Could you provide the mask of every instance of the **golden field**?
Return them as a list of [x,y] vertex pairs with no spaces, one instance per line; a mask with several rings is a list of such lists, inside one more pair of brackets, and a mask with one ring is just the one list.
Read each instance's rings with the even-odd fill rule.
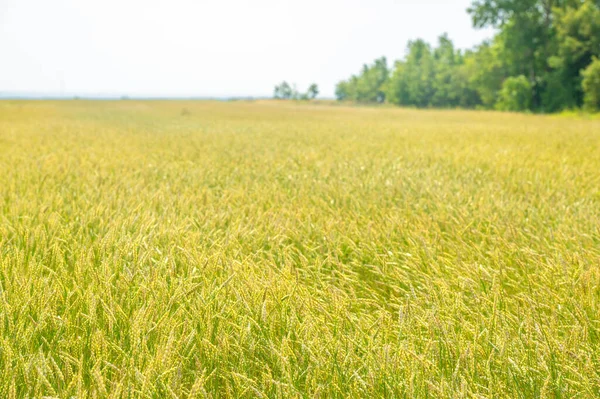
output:
[[277,397],[587,398],[600,396],[600,120],[468,111],[433,111],[302,104],[292,102],[72,101],[0,101],[0,398],[116,398]]

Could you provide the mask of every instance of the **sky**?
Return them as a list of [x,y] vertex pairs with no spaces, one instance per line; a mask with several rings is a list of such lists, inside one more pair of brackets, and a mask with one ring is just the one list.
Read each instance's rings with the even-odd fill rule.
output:
[[434,44],[445,31],[459,48],[470,48],[493,35],[491,30],[474,30],[466,10],[472,0],[163,0],[0,0],[0,93],[24,93],[78,95],[235,97],[272,95],[274,85],[286,79],[303,91],[313,82],[319,85],[322,97],[333,97],[336,83],[359,71],[363,64],[385,55],[390,63],[404,56],[407,42],[420,37]]

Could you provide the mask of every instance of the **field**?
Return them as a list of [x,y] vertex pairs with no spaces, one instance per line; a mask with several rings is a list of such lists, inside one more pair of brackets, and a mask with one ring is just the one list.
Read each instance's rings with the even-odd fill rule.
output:
[[275,397],[587,398],[600,396],[600,120],[466,111],[430,111],[267,102],[64,101],[50,102],[0,101],[0,398],[116,398]]

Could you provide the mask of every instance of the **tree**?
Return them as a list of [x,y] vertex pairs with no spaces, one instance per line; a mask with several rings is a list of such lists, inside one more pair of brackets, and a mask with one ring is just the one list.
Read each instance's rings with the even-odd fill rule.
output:
[[457,106],[459,94],[456,85],[457,84],[456,77],[457,64],[461,56],[455,50],[453,43],[445,33],[438,39],[438,47],[433,50],[434,64],[433,91],[433,95],[431,101],[431,105],[439,107]]
[[388,82],[385,87],[386,98],[390,103],[398,105],[411,105],[411,103],[408,92],[407,76],[406,71],[407,67],[405,61],[396,61],[394,69]]
[[477,104],[489,109],[494,108],[498,98],[498,94],[502,87],[502,84],[507,74],[508,74],[500,56],[502,52],[502,47],[501,43],[493,42],[485,42],[474,50],[466,53],[464,57],[464,63],[462,67],[468,83],[468,88],[476,93],[479,100]]
[[434,92],[433,84],[435,76],[434,59],[429,45],[421,39],[408,43],[407,55],[405,60],[397,62],[389,82],[386,86],[386,93],[390,102],[400,105],[408,105],[420,107],[430,106]]
[[296,100],[301,99],[301,94],[298,92],[296,84],[294,82],[292,89],[291,88],[291,93],[289,98]]
[[507,78],[504,82],[499,97],[499,101],[496,107],[500,110],[509,111],[525,111],[531,109],[531,85],[529,81],[525,76],[521,75],[522,76]]
[[340,100],[351,100],[366,103],[381,103],[385,101],[385,85],[389,76],[389,72],[386,57],[378,58],[372,65],[364,65],[359,75],[354,75],[346,81],[339,82],[336,88],[336,97]]
[[570,106],[581,106],[584,101],[584,92],[582,86],[582,72],[592,63],[593,57],[600,57],[600,7],[597,2],[587,0],[574,3],[562,9],[556,9],[557,54],[551,57],[549,61],[555,69],[554,85],[556,93],[550,93],[549,97],[555,101],[559,101]]
[[317,97],[319,93],[319,90],[317,84],[314,83],[310,85],[308,89],[307,95],[309,99],[313,99]]
[[349,82],[345,81],[340,81],[336,86],[335,90],[335,94],[336,98],[338,101],[342,101],[350,99],[349,86]]
[[300,93],[297,89],[296,84],[291,85],[285,81],[280,84],[275,86],[274,91],[274,99],[283,99],[290,100],[288,99],[299,100],[307,100],[314,99],[319,94],[319,90],[317,85],[313,83],[308,89],[307,93]]
[[469,80],[469,75],[471,71],[465,63],[466,58],[460,51],[456,50],[452,42],[445,33],[439,39],[438,47],[433,49],[421,39],[409,43],[405,59],[396,62],[391,76],[386,86],[386,95],[389,102],[394,104],[421,107],[433,106],[438,107],[473,107],[481,103],[479,96],[472,86]]
[[600,1],[596,0],[475,0],[469,10],[475,27],[491,26],[499,29],[499,34],[494,38],[494,42],[500,44],[503,51],[500,55],[506,72],[506,77],[524,75],[529,79],[532,89],[532,107],[538,111],[551,112],[575,106],[581,106],[583,102],[582,78],[581,73],[591,62],[593,57],[600,51]]
[[597,65],[595,60],[600,57],[600,0],[474,0],[468,11],[476,28],[493,27],[499,32],[490,40],[473,49],[464,52],[457,50],[447,35],[441,35],[435,48],[421,39],[409,42],[405,57],[395,62],[391,72],[387,66],[387,60],[382,57],[370,65],[364,65],[361,72],[336,85],[336,97],[340,100],[374,103],[385,101],[398,105],[422,107],[462,107],[544,112],[555,112],[564,109],[584,106],[596,110]]
[[543,92],[550,69],[548,60],[552,53],[555,42],[554,8],[562,6],[567,0],[476,0],[468,10],[471,15],[474,27],[494,27],[499,29],[499,34],[494,38],[494,42],[499,43],[502,51],[501,56],[507,77],[525,75],[529,81],[532,91],[532,106],[536,108],[543,108]]
[[582,84],[584,95],[584,103],[587,110],[594,111],[600,111],[600,59],[594,58],[593,62],[582,72],[583,79]]
[[285,81],[279,85],[275,86],[274,93],[274,98],[279,99],[288,99],[292,98],[293,94],[293,90],[291,86]]

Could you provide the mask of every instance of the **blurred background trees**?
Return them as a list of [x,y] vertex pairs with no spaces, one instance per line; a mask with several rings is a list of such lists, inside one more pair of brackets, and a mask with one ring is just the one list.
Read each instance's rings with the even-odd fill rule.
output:
[[404,106],[427,107],[452,107],[498,109],[515,111],[553,112],[582,107],[595,111],[600,110],[600,0],[475,0],[468,10],[475,28],[492,27],[498,31],[495,37],[473,49],[464,52],[455,48],[451,39],[444,33],[434,47],[422,40],[411,41],[407,47],[406,56],[389,67],[386,58],[376,59],[373,64],[365,65],[359,73],[337,84],[335,93],[338,100],[349,100],[361,103],[378,103],[385,102]]
[[292,99],[297,100],[310,100],[314,99],[318,96],[319,92],[318,86],[314,83],[310,85],[306,93],[302,93],[298,92],[295,83],[292,87],[288,82],[284,81],[276,86],[275,85],[273,98],[278,99],[283,99],[288,100]]

